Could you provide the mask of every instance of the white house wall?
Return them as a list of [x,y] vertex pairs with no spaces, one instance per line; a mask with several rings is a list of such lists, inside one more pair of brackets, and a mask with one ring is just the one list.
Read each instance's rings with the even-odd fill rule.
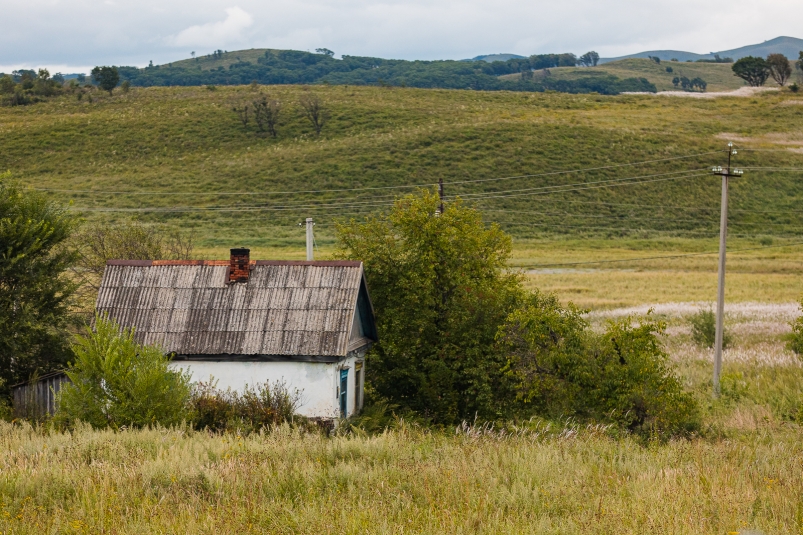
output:
[[297,362],[288,361],[276,362],[211,361],[174,361],[169,364],[173,368],[190,372],[192,382],[215,380],[217,388],[223,390],[230,388],[242,394],[247,384],[251,386],[279,381],[284,382],[290,391],[297,389],[301,392],[301,403],[297,413],[303,416],[318,418],[339,418],[339,379],[340,369],[349,368],[348,382],[347,413],[349,417],[362,408],[362,397],[355,399],[356,376],[355,369],[357,362],[363,362],[359,392],[364,392],[364,381],[365,373],[364,352],[335,363]]
[[303,416],[322,418],[339,418],[339,410],[334,389],[337,364],[308,362],[247,362],[173,361],[171,367],[189,371],[193,382],[203,381],[208,382],[212,376],[217,382],[217,388],[224,390],[229,388],[242,394],[247,384],[253,386],[260,383],[283,381],[291,392],[296,389],[301,390],[301,404],[297,413]]

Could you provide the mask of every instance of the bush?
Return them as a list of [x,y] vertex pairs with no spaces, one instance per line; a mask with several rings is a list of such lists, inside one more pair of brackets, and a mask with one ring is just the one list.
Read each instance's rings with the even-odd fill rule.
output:
[[611,323],[602,335],[589,330],[579,311],[575,307],[561,308],[554,297],[536,296],[531,304],[511,314],[499,337],[501,347],[509,356],[507,369],[524,407],[548,418],[568,417],[611,423],[638,434],[666,436],[692,432],[699,427],[698,407],[691,395],[685,392],[680,381],[671,368],[658,336],[664,333],[665,325],[649,319],[632,328],[630,318]]
[[[701,309],[689,318],[691,326],[693,341],[701,347],[710,348],[714,348],[716,337],[716,314],[710,309]],[[731,336],[728,330],[724,328],[723,335],[723,349],[731,346]]]
[[169,360],[158,347],[141,345],[135,341],[133,329],[120,329],[118,323],[96,315],[94,330],[87,328],[85,336],[78,337],[72,348],[76,359],[66,371],[72,384],[65,385],[60,392],[57,422],[70,426],[80,420],[98,428],[141,427],[154,424],[171,425],[179,423],[187,417],[187,404],[190,398],[189,374],[169,369]]
[[216,431],[236,430],[240,432],[253,432],[265,427],[273,426],[286,422],[292,421],[301,401],[301,393],[298,389],[290,391],[283,382],[257,384],[253,386],[247,385],[242,395],[230,389],[224,391],[217,389],[215,382],[199,382],[194,385],[190,402],[191,420],[195,428]]
[[[787,347],[792,351],[798,355],[803,355],[803,315],[790,322],[793,331],[788,336]],[[800,301],[801,312],[803,310],[803,300]]]

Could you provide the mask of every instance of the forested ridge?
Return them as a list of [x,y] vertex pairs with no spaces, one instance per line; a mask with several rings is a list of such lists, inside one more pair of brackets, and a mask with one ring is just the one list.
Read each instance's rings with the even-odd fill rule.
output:
[[[526,91],[542,92],[548,90],[571,93],[587,93],[616,94],[627,91],[656,91],[655,85],[643,78],[631,78],[623,79],[610,75],[580,80],[553,80],[543,77],[536,80],[530,75],[533,71],[565,66],[575,66],[578,61],[574,54],[546,54],[489,63],[484,61],[408,61],[343,55],[342,59],[335,59],[331,53],[313,53],[290,50],[267,50],[256,62],[241,60],[209,68],[209,63],[228,56],[236,58],[238,53],[218,51],[212,55],[166,65],[150,65],[142,69],[135,67],[119,67],[120,77],[135,86],[241,85],[255,81],[261,84],[310,84],[371,85],[425,88]],[[519,80],[503,80],[499,75],[525,73]]]

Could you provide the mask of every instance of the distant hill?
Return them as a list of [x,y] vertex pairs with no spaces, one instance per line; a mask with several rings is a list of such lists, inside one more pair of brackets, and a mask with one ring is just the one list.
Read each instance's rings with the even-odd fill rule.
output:
[[781,36],[759,44],[750,45],[734,49],[704,54],[672,50],[654,50],[613,58],[601,58],[599,63],[605,63],[622,59],[637,58],[647,58],[651,56],[657,57],[664,61],[675,59],[682,62],[704,59],[714,59],[715,53],[721,57],[729,57],[735,60],[748,56],[754,56],[765,57],[772,53],[781,53],[791,60],[799,59],[799,51],[803,51],[803,39]]
[[499,54],[480,55],[475,57],[471,59],[466,59],[461,61],[483,61],[487,62],[502,61],[507,61],[511,59],[523,59],[526,57],[520,55],[508,53],[497,53]]

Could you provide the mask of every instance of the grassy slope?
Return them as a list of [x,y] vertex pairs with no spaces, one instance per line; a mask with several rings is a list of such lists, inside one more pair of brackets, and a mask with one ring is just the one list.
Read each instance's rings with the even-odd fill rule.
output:
[[[659,91],[676,90],[671,81],[675,77],[685,77],[692,79],[699,77],[708,82],[707,91],[719,91],[734,90],[745,85],[744,81],[734,75],[731,69],[731,64],[696,63],[682,62],[664,62],[657,64],[650,59],[631,58],[612,62],[589,68],[571,67],[563,67],[550,69],[551,76],[557,79],[576,79],[580,77],[608,74],[617,76],[621,78],[644,77],[654,84]],[[503,78],[517,78],[519,74],[503,76]],[[775,82],[770,79],[766,85],[775,86]],[[673,73],[666,72],[666,67],[672,67]]]
[[[284,112],[278,140],[243,129],[231,111],[232,103],[257,96],[250,88],[139,88],[111,97],[95,94],[91,103],[66,96],[30,107],[0,108],[0,167],[32,187],[93,191],[53,193],[79,210],[193,209],[171,213],[83,211],[87,218],[111,224],[135,214],[147,223],[174,225],[194,233],[202,255],[222,257],[231,245],[251,246],[259,257],[301,257],[304,233],[295,225],[306,216],[315,216],[319,247],[328,255],[334,219],[382,208],[402,189],[304,194],[264,194],[333,188],[378,187],[434,183],[443,176],[448,195],[500,192],[688,170],[703,170],[722,161],[721,154],[592,172],[459,184],[452,182],[567,170],[681,156],[722,149],[726,138],[735,138],[742,147],[777,152],[740,152],[740,166],[803,166],[803,155],[787,149],[803,146],[799,123],[803,107],[792,93],[768,94],[752,99],[681,100],[640,97],[341,87],[314,87],[332,113],[320,139],[313,135],[296,105],[303,88],[279,85],[260,89],[284,101]],[[715,251],[720,183],[715,178],[697,178],[542,195],[543,191],[512,192],[515,196],[477,200],[489,220],[498,222],[517,239],[517,265],[653,255],[664,252]],[[756,170],[732,184],[731,246],[759,246],[759,235],[775,244],[798,240],[803,223],[798,172]],[[614,268],[689,271],[691,285],[696,274],[714,272],[713,256],[698,259],[618,264]],[[797,252],[771,249],[743,270],[761,278],[777,264],[762,261],[777,254],[799,267]],[[588,286],[581,279],[570,283],[562,272],[552,286],[540,275],[539,284],[555,288]],[[784,294],[751,294],[753,299],[791,300],[798,292],[794,284]],[[584,304],[629,302],[595,296]],[[220,192],[260,194],[225,196]]]
[[190,68],[199,68],[202,70],[208,70],[215,69],[221,66],[228,69],[230,65],[241,61],[256,64],[258,59],[263,56],[268,49],[247,49],[223,53],[223,57],[217,58],[205,55],[194,58],[181,60],[169,63],[168,65],[173,67]]

